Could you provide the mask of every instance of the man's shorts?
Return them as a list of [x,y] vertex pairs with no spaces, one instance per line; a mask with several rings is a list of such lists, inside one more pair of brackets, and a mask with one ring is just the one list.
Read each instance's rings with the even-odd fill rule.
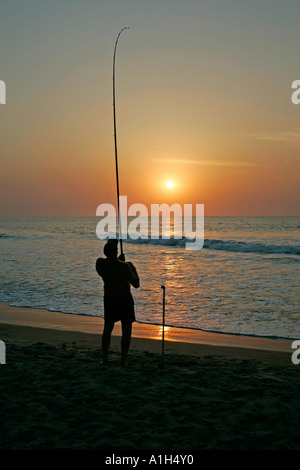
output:
[[119,321],[125,324],[130,323],[136,321],[135,316],[134,304],[134,300],[131,294],[116,296],[112,296],[104,295],[104,317],[106,321],[113,323]]

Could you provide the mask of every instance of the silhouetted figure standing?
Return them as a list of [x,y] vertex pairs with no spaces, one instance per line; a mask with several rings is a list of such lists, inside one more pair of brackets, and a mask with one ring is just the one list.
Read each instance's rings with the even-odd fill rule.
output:
[[121,321],[122,329],[121,349],[122,353],[122,364],[125,365],[127,355],[131,340],[132,324],[135,320],[134,301],[131,292],[131,285],[137,289],[140,285],[139,277],[134,265],[130,262],[125,262],[125,258],[122,254],[118,259],[118,240],[112,239],[105,244],[104,249],[105,258],[98,258],[96,262],[96,269],[98,274],[102,277],[104,284],[104,328],[102,338],[103,364],[107,363],[110,341],[115,322]]

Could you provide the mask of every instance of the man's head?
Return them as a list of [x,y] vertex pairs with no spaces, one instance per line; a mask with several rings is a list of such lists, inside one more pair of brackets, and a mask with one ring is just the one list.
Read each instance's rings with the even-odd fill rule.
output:
[[111,260],[116,259],[118,254],[118,240],[116,239],[111,239],[109,240],[108,240],[104,247],[104,250],[103,250],[106,257]]

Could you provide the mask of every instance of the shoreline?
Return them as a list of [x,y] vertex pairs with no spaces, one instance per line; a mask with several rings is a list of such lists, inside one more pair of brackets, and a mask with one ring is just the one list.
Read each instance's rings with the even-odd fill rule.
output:
[[[95,348],[101,348],[101,338],[104,321],[103,317],[96,317],[81,315],[74,315],[40,309],[10,306],[8,303],[0,302],[0,340],[25,343],[41,342],[54,344],[78,341],[89,345]],[[227,334],[206,332],[201,330],[194,330],[186,328],[170,327],[165,327],[165,354],[182,354],[195,356],[212,355],[221,355],[225,357],[233,357],[244,359],[273,360],[291,364],[292,340]],[[152,352],[160,354],[162,349],[162,327],[159,325],[143,324],[135,322],[133,326],[131,349],[146,349]],[[111,343],[111,349],[116,351],[120,347],[121,325],[117,323],[113,331]]]

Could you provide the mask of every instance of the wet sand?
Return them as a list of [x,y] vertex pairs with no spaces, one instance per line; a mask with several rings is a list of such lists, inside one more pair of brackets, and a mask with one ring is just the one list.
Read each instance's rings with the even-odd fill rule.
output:
[[1,405],[1,449],[30,450],[74,449],[115,451],[119,450],[174,450],[178,451],[258,449],[300,449],[299,425],[300,419],[300,365],[294,365],[291,360],[291,341],[205,333],[192,330],[166,329],[164,368],[162,368],[161,341],[161,327],[135,324],[131,347],[128,358],[128,368],[120,366],[120,329],[116,329],[112,338],[109,365],[104,368],[101,363],[101,334],[103,323],[101,318],[68,315],[41,310],[14,308],[0,302],[0,339],[6,344],[6,364],[1,365],[0,387]]

